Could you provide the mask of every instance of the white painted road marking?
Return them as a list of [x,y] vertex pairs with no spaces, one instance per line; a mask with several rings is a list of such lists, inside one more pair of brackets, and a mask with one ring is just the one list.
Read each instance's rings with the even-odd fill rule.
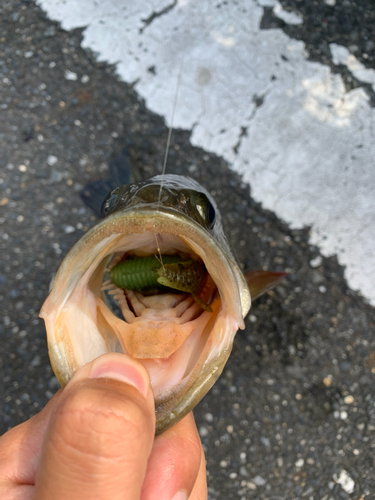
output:
[[[280,30],[259,30],[263,9],[256,1],[243,0],[216,8],[207,0],[196,2],[181,0],[172,8],[149,23],[145,21],[172,4],[172,0],[126,2],[85,0],[39,0],[40,4],[52,19],[60,21],[65,29],[85,26],[83,45],[98,53],[100,59],[117,64],[119,76],[127,82],[137,82],[135,87],[151,110],[169,119],[178,75],[181,71],[181,84],[173,126],[192,130],[191,143],[223,156],[251,185],[253,197],[286,221],[294,228],[311,225],[311,242],[318,245],[324,255],[338,254],[339,262],[346,266],[346,276],[351,287],[359,290],[375,305],[375,260],[374,243],[375,215],[375,110],[369,106],[367,94],[361,87],[346,93],[341,76],[332,74],[328,67],[307,60],[303,43],[289,38]],[[278,2],[271,0],[258,0],[276,8],[278,15],[283,15]]]

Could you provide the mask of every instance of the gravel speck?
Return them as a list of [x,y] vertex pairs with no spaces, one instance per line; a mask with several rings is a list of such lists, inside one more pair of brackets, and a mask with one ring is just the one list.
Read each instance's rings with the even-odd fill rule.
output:
[[311,260],[310,261],[309,263],[312,268],[314,268],[318,267],[322,264],[323,260],[322,256],[318,255],[317,257]]
[[75,231],[75,227],[74,227],[70,225],[64,225],[63,228],[64,228],[64,232],[67,234],[73,233]]
[[344,491],[349,494],[353,493],[355,485],[355,483],[346,470],[341,470],[340,474],[334,474],[333,478],[336,483],[340,484]]
[[55,26],[51,25],[53,26],[49,26],[44,32],[44,36],[47,37],[51,37],[55,36],[56,33]]
[[47,159],[47,161],[48,165],[52,166],[56,164],[58,160],[58,158],[57,157],[53,155],[49,155]]
[[333,378],[331,375],[327,375],[329,376],[323,378],[323,384],[327,387],[331,387]]
[[259,475],[257,475],[253,480],[254,483],[258,486],[264,486],[266,484],[266,480],[262,477]]
[[77,74],[76,73],[69,70],[65,70],[64,75],[66,80],[72,81],[76,81],[78,78]]
[[270,440],[267,438],[262,436],[261,439],[262,444],[268,448],[270,447]]
[[249,474],[247,470],[244,466],[241,466],[239,470],[240,475],[244,477],[249,477]]
[[30,363],[30,364],[32,367],[36,367],[40,366],[41,362],[41,357],[38,355],[36,355],[32,360]]
[[352,404],[354,401],[354,397],[351,395],[349,395],[344,398],[344,403],[347,404]]

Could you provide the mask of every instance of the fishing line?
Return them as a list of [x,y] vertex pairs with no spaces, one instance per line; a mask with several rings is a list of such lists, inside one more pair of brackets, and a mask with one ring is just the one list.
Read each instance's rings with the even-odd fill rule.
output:
[[165,276],[165,268],[163,262],[160,248],[158,240],[157,235],[155,232],[154,235],[156,243],[157,251],[159,255],[159,258],[156,254],[155,256],[160,263],[163,269],[163,272]]
[[166,168],[167,161],[170,145],[172,131],[174,118],[176,107],[181,78],[181,68],[178,74],[175,94],[174,99],[171,116],[167,139],[166,148],[161,176],[162,176],[159,193],[158,202],[158,209],[160,205],[161,196]]
[[[161,195],[163,187],[165,173],[170,145],[173,126],[174,117],[177,103],[178,93],[180,87],[181,75],[181,66],[177,78],[176,88],[172,110],[169,129],[168,128],[168,133],[166,147],[161,176],[161,180],[158,198],[157,206],[157,210],[159,210],[161,199]],[[163,264],[162,257],[157,235],[158,234],[154,233],[156,244],[158,255],[159,253],[159,258],[157,257],[161,264],[162,265],[164,274],[165,274],[165,269]]]

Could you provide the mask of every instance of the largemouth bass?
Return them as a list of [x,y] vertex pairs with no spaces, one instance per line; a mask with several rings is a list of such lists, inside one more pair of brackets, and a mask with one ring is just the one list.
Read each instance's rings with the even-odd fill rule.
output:
[[[255,297],[272,287],[282,278],[283,274],[258,271],[244,275],[235,260],[223,232],[220,214],[214,201],[208,192],[192,179],[175,175],[155,176],[147,181],[117,187],[109,193],[103,204],[102,211],[103,219],[79,240],[64,259],[56,275],[51,292],[43,305],[40,316],[45,320],[49,353],[53,369],[62,387],[68,382],[78,368],[106,352],[120,352],[138,359],[149,371],[156,404],[156,433],[162,432],[183,418],[203,397],[219,377],[231,351],[234,337],[238,329],[244,329],[244,319],[251,305],[251,293]],[[144,266],[151,278],[122,278],[123,267],[137,273]],[[191,276],[197,274],[200,280],[193,284]],[[167,267],[174,278],[167,278]]]

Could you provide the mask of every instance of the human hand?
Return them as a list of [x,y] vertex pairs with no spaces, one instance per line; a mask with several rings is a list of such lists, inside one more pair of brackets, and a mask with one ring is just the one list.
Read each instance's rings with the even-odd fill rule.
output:
[[155,438],[155,424],[154,401],[147,371],[139,362],[121,354],[106,354],[82,367],[63,390],[59,391],[39,414],[3,435],[0,439],[0,499],[5,500],[107,500],[203,500],[207,498],[207,492],[204,455],[193,417],[191,413],[172,428]]

